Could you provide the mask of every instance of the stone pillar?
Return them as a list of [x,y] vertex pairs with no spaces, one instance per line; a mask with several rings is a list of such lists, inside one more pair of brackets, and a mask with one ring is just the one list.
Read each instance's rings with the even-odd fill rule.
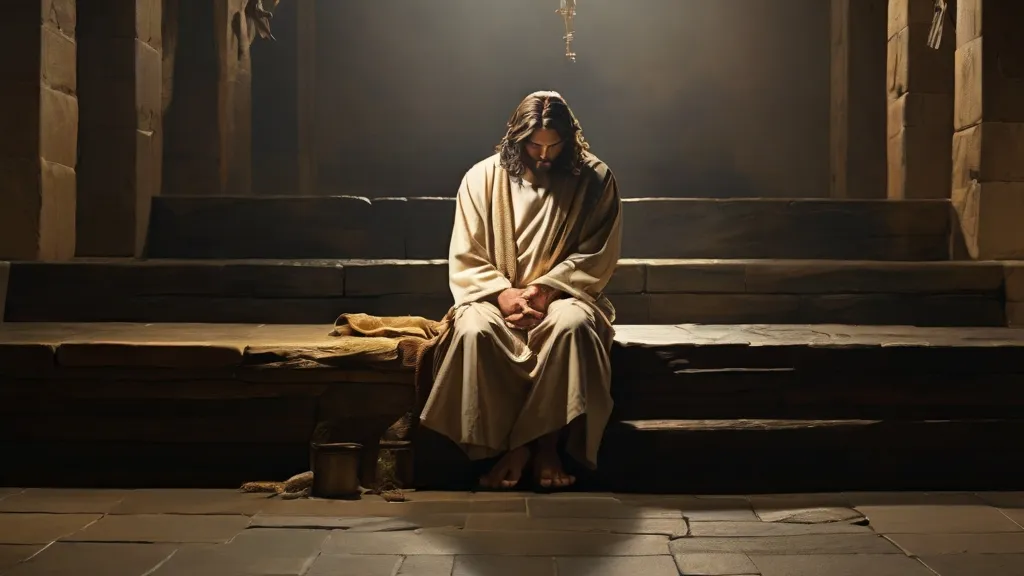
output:
[[318,189],[317,178],[318,157],[316,147],[316,0],[296,2],[297,13],[298,45],[297,55],[298,97],[298,194],[307,196],[315,195]]
[[884,41],[884,32],[886,25],[886,0],[832,0],[831,7],[831,184],[830,196],[834,198],[885,198],[886,162],[885,151],[886,139],[884,120],[886,112],[885,79],[886,45]]
[[1024,259],[1024,118],[1024,38],[1019,31],[1024,18],[1024,3],[1019,0],[960,0],[957,15],[955,70],[956,85],[954,115],[952,198],[959,217],[964,239],[970,256],[976,259]]
[[948,22],[944,27],[942,41],[938,51],[929,47],[928,42],[935,6],[934,0],[889,0],[888,53],[888,147],[888,198],[896,199],[950,198],[951,147],[953,98],[953,54],[955,42],[953,28]]
[[274,40],[256,39],[252,46],[252,105],[259,115],[252,128],[253,184],[253,195],[314,195],[315,161],[310,140],[313,135],[315,102],[313,97],[315,10],[315,0],[281,2],[275,9],[272,24]]
[[162,0],[84,0],[79,3],[79,64],[81,123],[79,137],[77,228],[77,256],[141,256],[145,244],[151,198],[159,193],[162,142],[161,115],[162,60],[161,48]]
[[214,0],[217,49],[217,58],[219,63],[218,96],[220,151],[220,172],[222,193],[233,195],[247,195],[251,193],[252,181],[252,83],[250,41],[253,31],[249,29],[244,10],[248,0]]
[[165,9],[173,19],[164,30],[173,43],[164,60],[164,111],[165,140],[162,195],[249,195],[251,188],[251,62],[248,39],[248,25],[243,13],[246,0],[210,0],[206,3],[187,0],[164,0]]
[[7,56],[3,88],[0,92],[0,259],[35,260],[60,260],[73,258],[75,249],[76,166],[78,118],[75,29],[76,25],[75,0],[22,0],[5,7],[0,23],[0,52]]

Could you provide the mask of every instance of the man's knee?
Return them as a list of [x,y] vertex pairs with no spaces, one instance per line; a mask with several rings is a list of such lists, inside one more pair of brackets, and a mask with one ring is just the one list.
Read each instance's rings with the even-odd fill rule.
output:
[[559,334],[576,334],[594,330],[596,325],[593,311],[586,305],[574,298],[565,298],[554,302],[549,309],[549,314],[552,332]]
[[475,340],[486,338],[493,334],[500,319],[492,311],[487,308],[491,304],[481,303],[473,303],[465,306],[455,318],[453,326],[453,330],[455,338]]

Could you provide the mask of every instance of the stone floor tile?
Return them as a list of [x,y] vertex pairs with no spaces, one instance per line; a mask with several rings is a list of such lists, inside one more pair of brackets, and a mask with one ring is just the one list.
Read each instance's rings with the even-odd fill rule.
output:
[[342,516],[338,517],[324,516],[287,516],[269,515],[261,513],[252,517],[249,528],[298,528],[331,530],[332,529],[348,529],[362,524],[375,523],[385,520],[391,520],[390,518],[372,517],[354,517]]
[[739,576],[757,573],[757,568],[745,553],[686,553],[684,554],[674,554],[674,560],[681,576]]
[[509,531],[532,530],[560,532],[564,531],[575,532],[598,532],[619,534],[650,535],[660,535],[672,537],[682,537],[687,535],[686,521],[680,518],[538,518],[520,514],[474,514],[467,517],[465,528],[472,530],[502,530]]
[[367,522],[350,527],[347,531],[355,533],[362,532],[389,532],[430,528],[464,528],[467,515],[457,514],[435,514],[433,515],[418,516],[403,518],[391,518],[379,519],[374,522]]
[[715,521],[732,522],[748,522],[759,521],[753,510],[731,509],[705,509],[703,510],[683,510],[684,516],[691,522]]
[[763,522],[780,522],[806,524],[814,524],[839,522],[854,523],[865,522],[864,515],[852,508],[846,496],[840,493],[817,493],[808,494],[755,495],[747,497],[757,515]]
[[634,495],[632,496],[620,496],[621,501],[625,504],[632,506],[678,510],[690,521],[760,521],[746,497],[715,496],[717,497],[699,496],[655,495]]
[[185,514],[208,515],[243,514],[252,515],[257,513],[270,501],[266,494],[247,493],[226,489],[147,489],[132,491],[125,495],[124,500],[110,512],[114,514]]
[[965,505],[910,505],[888,506],[861,506],[857,509],[865,515],[876,532],[887,534],[963,533],[989,533],[1022,531],[1022,528],[997,509],[986,505]]
[[483,531],[440,529],[418,531],[369,534],[334,531],[324,546],[324,552],[338,554],[460,555],[578,556],[622,556],[667,554],[668,537],[658,536],[637,536],[599,533]]
[[463,502],[443,502],[439,501],[431,502],[384,503],[385,508],[398,506],[408,508],[404,513],[399,507],[394,515],[399,515],[415,517],[438,514],[511,513],[526,513],[526,498],[506,498],[504,499],[482,499]]
[[0,544],[0,573],[7,569],[28,558],[43,548],[43,546],[38,544],[30,545],[14,545]]
[[1001,512],[1012,521],[1024,529],[1024,509],[1016,508],[1000,508]]
[[322,529],[345,529],[358,532],[380,532],[442,527],[465,527],[466,515],[457,514],[445,515],[430,515],[412,518],[370,517],[283,516],[273,516],[258,514],[252,518],[249,528],[299,528]]
[[669,547],[673,554],[688,553],[731,553],[766,554],[901,554],[900,548],[880,536],[869,534],[840,534],[838,535],[814,535],[783,537],[766,537],[754,538],[742,537],[720,538],[685,538],[672,541]]
[[999,554],[1024,553],[1024,532],[1017,533],[969,534],[895,534],[886,536],[909,554],[919,556],[928,556],[948,554]]
[[1002,491],[1000,492],[982,492],[974,494],[986,503],[999,508],[1020,509],[1024,509],[1024,492],[1017,491],[1011,492]]
[[619,499],[619,495],[612,492],[589,492],[563,491],[562,492],[542,493],[536,493],[532,492],[525,495],[529,497],[539,499],[561,499],[584,498],[608,498]]
[[1024,554],[956,554],[958,555],[924,556],[919,560],[940,576],[1024,576]]
[[503,491],[468,492],[458,491],[421,491],[412,490],[403,492],[408,502],[440,501],[454,501],[461,502],[507,500],[524,500],[528,497],[535,496],[530,492]]
[[370,556],[321,554],[316,559],[305,576],[393,576],[402,560],[401,556],[392,555]]
[[97,513],[101,514],[110,512],[131,491],[119,490],[71,489],[30,488],[0,500],[0,512],[71,513]]
[[452,576],[556,576],[554,558],[540,557],[485,556],[456,556]]
[[451,576],[454,565],[454,556],[406,556],[399,569],[396,576]]
[[671,556],[665,555],[658,556],[628,557],[560,557],[555,559],[558,576],[630,576],[634,575],[653,576],[677,576],[678,572]]
[[846,523],[866,523],[865,515],[852,508],[827,507],[829,508],[811,508],[780,510],[767,510],[755,511],[763,522],[770,523],[811,524]]
[[932,572],[918,561],[904,556],[884,554],[869,554],[835,555],[804,555],[750,556],[762,576],[935,576]]
[[198,543],[215,543],[226,542],[245,530],[250,521],[249,517],[241,515],[193,515],[148,514],[144,515],[108,515],[84,529],[63,539],[65,541],[90,542]]
[[48,544],[60,538],[74,533],[100,519],[102,515],[96,514],[55,514],[5,513],[0,515],[0,544]]
[[304,574],[320,553],[322,545],[329,535],[328,531],[296,529],[251,529],[241,533],[228,544],[214,545],[196,545],[182,549],[149,576],[288,576]]
[[847,496],[841,493],[799,493],[795,494],[771,494],[749,495],[747,499],[756,512],[813,508],[848,508],[852,506]]
[[177,546],[164,544],[70,543],[59,542],[53,544],[31,559],[6,572],[5,576],[140,576],[158,566],[176,552]]
[[530,516],[536,518],[620,518],[624,519],[635,518],[682,518],[682,512],[677,509],[658,507],[647,507],[627,505],[614,498],[602,497],[555,498],[530,498],[526,500],[527,511]]
[[852,507],[859,508],[863,506],[974,506],[986,504],[980,497],[973,493],[967,492],[846,492],[842,494]]
[[290,529],[250,529],[241,533],[224,547],[236,553],[258,553],[262,552],[286,556],[293,555],[300,555],[320,551],[332,532],[324,530]]
[[260,515],[271,516],[337,517],[381,517],[385,516],[393,517],[397,514],[382,514],[380,510],[367,510],[365,506],[358,506],[362,503],[339,500],[319,499],[315,498],[288,500],[273,498],[265,501],[260,511]]
[[449,500],[398,502],[392,503],[374,499],[351,501],[316,499],[307,499],[285,500],[277,499],[267,500],[262,510],[262,514],[281,516],[315,516],[354,517],[364,516],[379,517],[419,517],[441,514],[500,513],[521,513],[526,511],[525,499],[506,498],[489,500],[469,500],[465,501]]
[[759,522],[690,522],[689,527],[689,534],[694,537],[756,537],[779,536],[798,536],[816,534],[874,534],[873,530],[867,526],[843,523],[813,524],[798,524]]

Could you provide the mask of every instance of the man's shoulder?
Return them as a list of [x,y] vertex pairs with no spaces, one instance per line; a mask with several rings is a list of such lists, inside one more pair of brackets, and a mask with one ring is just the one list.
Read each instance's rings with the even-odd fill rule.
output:
[[612,174],[610,167],[593,153],[588,151],[583,154],[581,170],[581,175],[588,173],[595,176],[603,181]]
[[496,153],[476,163],[466,172],[466,178],[478,178],[482,177],[486,174],[493,173],[494,169],[500,165],[500,155]]

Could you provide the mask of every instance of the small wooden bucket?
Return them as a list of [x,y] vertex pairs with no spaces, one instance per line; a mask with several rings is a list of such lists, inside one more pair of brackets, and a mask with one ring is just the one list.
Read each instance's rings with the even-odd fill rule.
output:
[[350,499],[359,496],[361,492],[360,481],[360,462],[362,445],[357,443],[324,443],[322,444],[313,444],[314,460],[313,496],[321,498],[344,499]]

